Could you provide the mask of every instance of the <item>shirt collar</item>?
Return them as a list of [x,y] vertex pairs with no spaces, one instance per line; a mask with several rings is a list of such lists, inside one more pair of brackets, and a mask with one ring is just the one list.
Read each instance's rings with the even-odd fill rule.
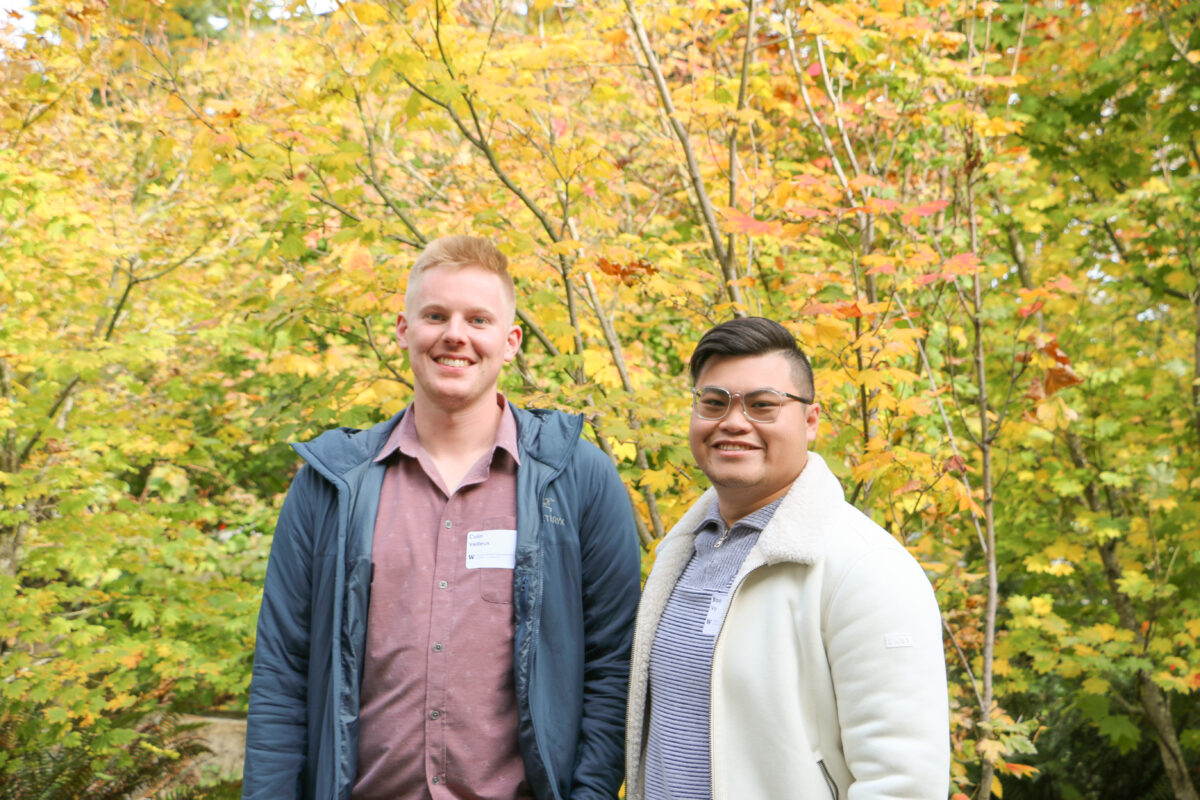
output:
[[[399,422],[393,430],[383,448],[374,459],[376,463],[384,461],[397,451],[408,457],[417,458],[422,449],[417,433],[412,403],[410,404]],[[511,408],[503,394],[497,393],[496,400],[502,410],[502,414],[493,450],[493,458],[496,448],[508,452],[515,464],[520,465],[519,449],[517,444],[518,434],[516,420]]]
[[[734,523],[731,532],[743,531],[748,532],[761,532],[773,517],[783,498],[780,498],[748,514]],[[720,513],[718,502],[712,502],[709,507],[704,517],[695,529],[694,533],[697,534],[709,527],[714,527],[719,534],[725,530],[725,523]]]

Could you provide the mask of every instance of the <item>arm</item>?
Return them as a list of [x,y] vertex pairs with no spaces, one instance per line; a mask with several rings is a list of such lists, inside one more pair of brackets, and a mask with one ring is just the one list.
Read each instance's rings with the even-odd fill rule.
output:
[[314,503],[333,491],[309,466],[303,466],[290,486],[278,521],[270,553],[259,617],[252,679],[250,689],[243,787],[244,800],[284,800],[301,797],[307,754],[307,708],[312,548],[314,533]]
[[629,668],[629,651],[640,590],[640,550],[629,496],[614,467],[599,450],[588,446],[584,459],[588,467],[588,478],[580,482],[581,489],[590,500],[583,509],[580,535],[584,628],[584,687],[583,710],[570,794],[572,800],[610,800],[616,796],[623,778],[625,718]]
[[948,795],[950,758],[948,698],[940,617],[931,585],[916,560],[900,548],[880,548],[863,555],[833,587],[826,605],[825,636],[827,653],[838,702],[838,714],[844,755],[853,779],[848,799],[902,798],[906,800],[943,800]]

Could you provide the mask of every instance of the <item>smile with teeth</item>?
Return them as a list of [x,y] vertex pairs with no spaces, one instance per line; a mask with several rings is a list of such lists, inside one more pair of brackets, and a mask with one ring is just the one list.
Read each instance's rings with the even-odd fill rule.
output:
[[444,356],[435,359],[436,362],[442,365],[452,367],[465,367],[470,365],[470,361],[464,358],[459,358]]
[[746,451],[758,449],[750,445],[737,443],[721,443],[715,446],[717,450],[726,451],[731,451],[735,452],[740,451]]

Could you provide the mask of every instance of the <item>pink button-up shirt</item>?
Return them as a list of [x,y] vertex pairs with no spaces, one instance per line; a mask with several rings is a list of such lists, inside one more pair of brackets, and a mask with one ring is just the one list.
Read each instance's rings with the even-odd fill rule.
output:
[[387,460],[373,542],[374,577],[372,581],[360,712],[358,770],[353,800],[451,800],[531,797],[518,747],[518,718],[513,672],[512,560],[515,553],[517,442],[516,420],[502,397],[496,398],[504,410],[495,446],[471,468],[456,491],[450,493],[416,435],[414,407],[405,414],[376,461]]

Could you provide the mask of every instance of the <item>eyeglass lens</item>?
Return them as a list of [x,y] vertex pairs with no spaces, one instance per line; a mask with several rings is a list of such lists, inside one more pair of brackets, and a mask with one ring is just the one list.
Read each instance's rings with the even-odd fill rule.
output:
[[[783,395],[771,389],[760,389],[741,395],[742,409],[747,418],[757,422],[771,422],[778,417],[783,400]],[[711,420],[722,419],[729,411],[732,397],[729,391],[719,387],[704,387],[698,391],[695,405],[699,418]]]

